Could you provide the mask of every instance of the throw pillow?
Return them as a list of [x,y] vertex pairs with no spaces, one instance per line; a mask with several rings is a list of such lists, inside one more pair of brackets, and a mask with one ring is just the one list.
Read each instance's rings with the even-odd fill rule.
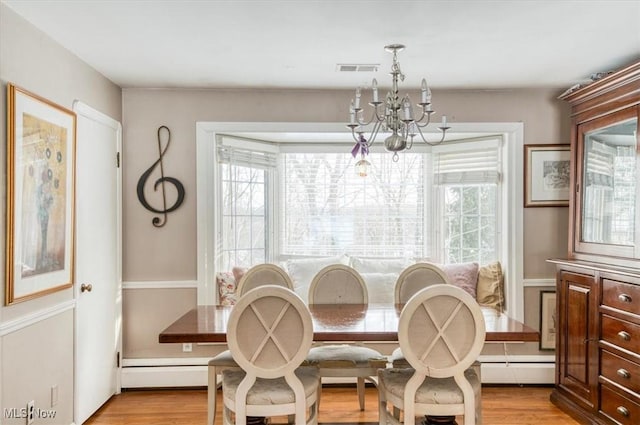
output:
[[447,275],[451,283],[463,289],[475,298],[476,300],[478,276],[478,263],[472,262],[468,263],[445,264],[440,266]]
[[218,293],[218,305],[235,305],[236,301],[236,280],[232,272],[220,272],[216,274],[216,285]]
[[496,261],[479,268],[478,276],[477,295],[478,304],[491,307],[499,311],[504,311],[504,279],[500,262]]
[[351,266],[360,273],[381,273],[385,274],[392,273],[401,273],[404,269],[410,265],[410,261],[404,258],[390,259],[371,258],[351,257]]
[[397,273],[362,273],[361,275],[367,287],[369,303],[376,304],[394,304],[394,290],[398,275]]

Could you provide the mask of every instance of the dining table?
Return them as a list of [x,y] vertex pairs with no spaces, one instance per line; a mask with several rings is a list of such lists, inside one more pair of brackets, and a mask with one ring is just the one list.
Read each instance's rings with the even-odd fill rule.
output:
[[[348,341],[359,342],[398,341],[398,323],[403,304],[310,304],[309,309],[313,320],[314,341],[323,342],[343,342]],[[159,334],[159,343],[207,343],[216,342],[223,343],[227,341],[226,330],[232,306],[208,305],[201,305],[188,311]],[[487,342],[539,342],[540,335],[538,331],[510,317],[506,314],[489,307],[481,307],[485,322]]]
[[[398,341],[398,324],[403,305],[399,304],[308,304],[313,323],[314,341],[323,342],[359,342]],[[159,343],[223,343],[227,341],[226,329],[233,306],[201,305],[188,311],[159,334]],[[488,307],[481,307],[486,329],[485,341],[509,343],[539,341],[540,335],[538,331],[510,317],[504,313]],[[425,416],[423,425],[456,425],[455,418],[450,416]],[[249,424],[264,424],[264,418],[246,418]]]

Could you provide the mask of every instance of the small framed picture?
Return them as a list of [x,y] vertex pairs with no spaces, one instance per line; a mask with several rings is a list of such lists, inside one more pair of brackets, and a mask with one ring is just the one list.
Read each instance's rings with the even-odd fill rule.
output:
[[540,296],[540,339],[539,350],[554,350],[556,346],[556,331],[557,323],[556,300],[556,291],[541,291]]
[[568,206],[569,200],[570,172],[570,144],[543,144],[538,145],[524,145],[524,177],[525,183],[524,192],[525,196],[524,207],[545,207]]
[[7,154],[7,203],[5,305],[30,299],[73,286],[74,235],[73,230],[76,115],[72,111],[9,83],[7,85],[8,127]]

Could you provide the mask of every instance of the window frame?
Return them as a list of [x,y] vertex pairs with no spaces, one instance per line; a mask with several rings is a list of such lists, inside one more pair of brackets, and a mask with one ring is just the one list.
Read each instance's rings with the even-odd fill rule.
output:
[[[215,272],[216,239],[220,230],[215,217],[216,181],[215,177],[216,171],[211,165],[216,163],[216,134],[230,134],[259,139],[266,134],[272,136],[289,133],[305,133],[317,135],[324,133],[345,133],[344,123],[318,123],[196,122],[197,224],[197,305],[211,305],[216,303]],[[524,320],[523,247],[523,191],[522,160],[524,123],[455,123],[455,132],[472,135],[500,135],[503,139],[503,156],[505,160],[502,171],[502,196],[504,201],[500,213],[502,220],[499,245],[503,254],[501,260],[505,273],[505,292],[507,313],[516,320]],[[278,252],[278,235],[270,234],[270,239],[274,244],[272,252]],[[417,142],[412,149],[422,149],[425,145]],[[282,148],[295,147],[284,142]],[[271,226],[271,233],[278,226]],[[424,190],[430,190],[427,184]],[[308,147],[313,150],[313,144]],[[272,218],[277,219],[275,213]]]
[[[275,214],[276,206],[270,201],[277,198],[277,182],[278,178],[277,167],[275,160],[272,168],[268,166],[262,167],[257,166],[253,169],[262,169],[264,172],[264,190],[265,204],[264,208],[265,226],[265,231],[264,235],[265,241],[265,260],[269,262],[273,261],[275,249],[274,251],[273,235],[275,234],[276,224]],[[222,175],[222,167],[218,166],[223,162],[218,159],[219,148],[223,146],[228,148],[272,154],[277,157],[278,151],[278,147],[267,143],[259,142],[235,136],[219,134],[216,137],[216,152],[215,175],[218,177],[215,182],[216,188],[216,202],[218,205],[223,202],[223,193],[222,188],[223,182]],[[220,258],[223,254],[221,231],[224,221],[224,213],[217,210],[214,213],[216,220],[217,238],[220,242],[219,249],[216,250],[215,263],[216,267],[220,266],[221,262]],[[228,165],[241,165],[230,162],[224,162]]]

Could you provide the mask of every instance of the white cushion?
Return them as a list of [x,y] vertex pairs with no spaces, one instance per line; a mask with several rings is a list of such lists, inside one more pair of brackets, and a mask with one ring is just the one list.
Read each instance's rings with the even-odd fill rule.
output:
[[308,364],[313,365],[319,364],[322,368],[322,362],[333,363],[342,361],[351,363],[355,366],[360,366],[364,367],[368,366],[370,360],[378,360],[386,358],[380,352],[366,347],[343,344],[337,345],[325,345],[311,348],[307,358]]
[[394,292],[395,284],[399,275],[398,273],[362,273],[361,275],[367,287],[369,303],[380,304],[394,304]]
[[[454,378],[433,378],[427,377],[420,387],[416,390],[415,402],[423,404],[459,404],[463,403],[463,396],[462,392],[455,382]],[[405,387],[408,381],[415,372],[413,369],[387,369],[379,371],[379,378],[381,378],[387,391],[403,400]],[[480,381],[476,373],[473,369],[469,368],[464,372],[472,387],[476,396],[480,394],[481,386]]]
[[[247,394],[247,405],[277,405],[293,403],[295,400],[294,392],[286,382],[284,378],[270,379],[266,379],[258,378]],[[240,370],[224,370],[223,375],[222,384],[224,397],[228,399],[235,400],[235,396],[238,386],[245,376],[245,372]],[[296,375],[301,381],[304,387],[306,397],[308,397],[318,389],[319,381],[319,372],[317,368],[313,367],[301,367],[296,370]]]
[[351,257],[351,266],[360,273],[399,273],[411,264],[410,260],[404,258],[394,259],[366,258],[358,257]]
[[294,284],[294,290],[303,300],[306,304],[308,301],[308,293],[310,284],[313,278],[320,270],[329,265],[336,264],[341,264],[348,265],[349,261],[349,257],[345,255],[317,258],[291,259],[286,261],[286,269]]

